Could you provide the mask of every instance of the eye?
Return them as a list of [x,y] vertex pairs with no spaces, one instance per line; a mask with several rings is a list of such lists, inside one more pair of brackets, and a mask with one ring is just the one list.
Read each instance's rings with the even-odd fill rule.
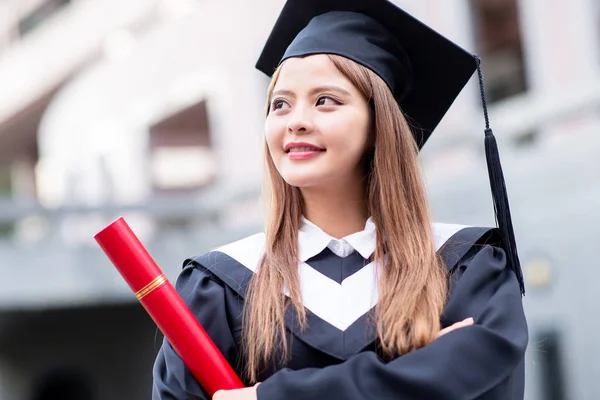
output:
[[317,106],[336,105],[340,105],[341,103],[337,100],[329,96],[322,96],[320,97],[319,97],[316,103]]
[[286,101],[285,101],[281,99],[274,99],[271,104],[271,110],[273,111],[285,108],[285,107],[289,106]]

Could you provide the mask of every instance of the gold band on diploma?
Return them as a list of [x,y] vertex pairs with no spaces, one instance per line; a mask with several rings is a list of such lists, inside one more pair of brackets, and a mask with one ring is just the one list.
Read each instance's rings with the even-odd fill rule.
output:
[[139,291],[135,292],[135,296],[140,300],[147,295],[153,291],[167,282],[167,278],[162,274],[153,279],[149,284],[148,284],[141,289]]

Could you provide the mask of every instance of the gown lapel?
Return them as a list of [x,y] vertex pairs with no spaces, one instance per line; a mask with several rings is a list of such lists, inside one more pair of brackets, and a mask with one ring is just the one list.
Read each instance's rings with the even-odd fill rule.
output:
[[[375,275],[375,263],[356,254],[343,258],[338,257],[326,248],[320,253],[299,265],[303,301],[307,315],[307,329],[301,330],[297,322],[297,311],[292,307],[288,307],[284,319],[287,327],[292,334],[306,344],[324,353],[343,361],[372,345],[378,338],[371,320],[378,297]],[[248,286],[264,252],[265,235],[260,233],[222,247],[189,261],[205,271],[209,272],[237,293],[240,297],[245,298]],[[474,245],[487,239],[493,229],[455,225],[435,224],[436,247],[451,273],[457,264]]]

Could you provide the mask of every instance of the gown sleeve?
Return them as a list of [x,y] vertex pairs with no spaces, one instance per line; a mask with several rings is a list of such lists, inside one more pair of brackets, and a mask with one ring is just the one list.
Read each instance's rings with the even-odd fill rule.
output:
[[[232,367],[237,358],[237,348],[227,319],[226,300],[226,289],[221,283],[214,279],[207,273],[191,265],[184,268],[177,280],[175,288]],[[153,372],[152,400],[206,400],[210,399],[170,344],[165,338],[155,360]]]
[[314,368],[296,370],[284,369],[277,372],[257,387],[258,400],[346,399],[351,400],[394,398],[399,400],[418,399],[435,399],[462,400],[475,399],[485,395],[485,399],[501,400],[514,399],[512,389],[501,385],[515,372],[522,363],[528,341],[528,331],[518,282],[514,273],[507,267],[505,252],[499,248],[487,245],[478,248],[461,262],[454,273],[451,294],[444,312],[443,321],[444,326],[469,317],[476,319],[474,325],[453,331],[439,338],[429,345],[401,356],[390,362],[383,362],[375,353],[370,351],[359,353],[340,364],[318,369]]

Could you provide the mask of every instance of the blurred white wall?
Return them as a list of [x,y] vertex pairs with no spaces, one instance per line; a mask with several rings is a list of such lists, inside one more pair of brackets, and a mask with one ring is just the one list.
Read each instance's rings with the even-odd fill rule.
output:
[[[260,169],[262,99],[265,95],[266,83],[252,67],[258,51],[258,39],[267,33],[259,27],[268,25],[257,18],[253,19],[252,28],[247,33],[239,29],[246,23],[246,16],[263,6],[267,10],[275,8],[263,2],[245,3],[221,1],[217,2],[196,3],[181,16],[166,18],[140,35],[123,28],[106,39],[121,50],[118,55],[108,54],[81,73],[61,90],[47,111],[39,130],[41,200],[56,204],[70,201],[97,202],[106,199],[103,164],[114,185],[113,199],[119,202],[136,202],[149,196],[149,172],[147,143],[149,126],[163,117],[204,99],[208,104],[210,132],[214,145],[220,178],[234,187],[256,180]],[[82,181],[77,191],[68,198],[69,179]],[[120,7],[115,2],[113,11],[118,12]]]

